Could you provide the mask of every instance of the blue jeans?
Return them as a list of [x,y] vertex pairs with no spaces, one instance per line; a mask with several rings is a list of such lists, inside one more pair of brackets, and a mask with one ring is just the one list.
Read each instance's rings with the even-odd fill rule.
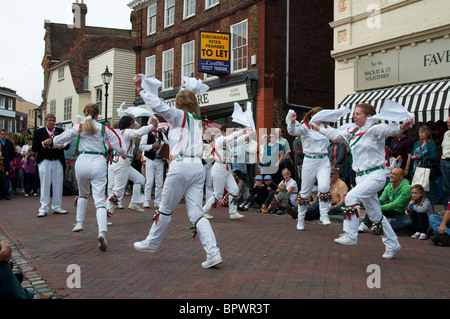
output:
[[442,202],[444,206],[444,210],[447,206],[448,202],[450,199],[450,161],[443,161],[440,163],[440,167],[442,174],[442,178],[441,176],[442,182]]
[[[408,228],[410,228],[413,224],[411,220],[406,214],[402,214],[392,210],[388,210],[390,211],[384,211],[382,212],[384,216],[388,219],[390,224],[395,232]],[[368,228],[372,227],[372,222],[369,218],[367,214],[366,214],[363,220],[363,224],[364,222]]]
[[34,299],[34,294],[30,292],[21,285],[14,274],[8,262],[2,262],[0,265],[0,299]]
[[[443,216],[438,215],[434,214],[429,217],[429,222],[431,227],[436,234],[437,234],[437,231],[442,222],[443,218]],[[450,234],[450,222],[448,222],[446,226],[447,226],[446,230],[445,231],[449,236]]]

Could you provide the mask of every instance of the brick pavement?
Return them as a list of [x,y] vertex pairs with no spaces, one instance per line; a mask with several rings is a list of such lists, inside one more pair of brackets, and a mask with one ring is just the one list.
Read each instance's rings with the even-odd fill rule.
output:
[[[39,198],[15,196],[11,201],[0,201],[0,239],[6,239],[16,248],[13,258],[16,263],[25,273],[24,285],[32,290],[43,291],[53,290],[57,298],[70,299],[253,299],[291,299],[295,298],[334,299],[409,299],[450,298],[450,249],[443,247],[435,247],[430,240],[421,241],[412,239],[405,235],[399,237],[402,248],[393,261],[380,258],[385,249],[380,238],[370,233],[360,234],[357,246],[339,246],[332,241],[342,232],[342,224],[336,219],[328,226],[319,225],[317,221],[306,222],[306,230],[302,232],[295,230],[296,222],[289,216],[263,215],[251,210],[245,213],[245,220],[229,221],[227,210],[223,208],[214,209],[212,213],[215,217],[211,222],[225,263],[216,268],[204,269],[200,265],[206,256],[198,239],[193,239],[184,205],[180,204],[174,214],[173,219],[160,251],[154,254],[135,251],[132,246],[134,241],[145,239],[151,224],[154,210],[147,209],[145,213],[138,213],[127,209],[117,210],[107,236],[109,249],[105,252],[99,251],[96,240],[97,228],[92,198],[89,199],[87,218],[84,231],[75,234],[71,231],[75,222],[75,210],[72,197],[63,197],[63,208],[70,212],[66,215],[49,214],[44,218],[37,218]],[[72,273],[67,267],[72,264],[79,265],[81,274],[81,288],[69,288],[66,281]],[[380,266],[381,288],[368,288],[367,281],[371,274],[367,267],[372,264]],[[125,208],[130,200],[128,195],[124,200]]]

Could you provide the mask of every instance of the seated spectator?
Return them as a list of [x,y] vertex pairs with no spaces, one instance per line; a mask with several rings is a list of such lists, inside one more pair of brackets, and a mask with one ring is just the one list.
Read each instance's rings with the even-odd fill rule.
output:
[[273,214],[281,215],[285,213],[287,208],[289,204],[290,199],[286,188],[286,184],[282,182],[280,182],[276,191],[274,198],[268,207],[268,213]]
[[255,183],[253,187],[253,191],[251,195],[241,204],[239,205],[237,209],[241,211],[247,211],[250,206],[255,202],[262,205],[265,201],[267,198],[269,194],[266,186],[263,182],[262,176],[260,175],[259,175],[255,177]]
[[435,235],[431,237],[432,241],[436,245],[450,246],[450,202],[449,200],[444,216],[441,216],[436,214],[429,216],[429,223],[435,234]]
[[[389,184],[385,187],[379,199],[381,204],[381,210],[384,216],[386,216],[395,232],[412,227],[412,221],[406,214],[406,209],[412,197],[411,194],[411,187],[408,181],[404,177],[402,168],[397,167],[391,171]],[[367,231],[371,227],[372,223],[366,214],[358,230],[361,232]]]
[[233,172],[232,174],[235,180],[238,187],[239,193],[238,198],[238,200],[241,204],[246,198],[246,196],[247,188],[244,181],[239,177],[239,171],[235,171],[237,172]]
[[[345,201],[345,197],[348,191],[348,187],[344,181],[340,179],[340,171],[338,168],[332,167],[330,177],[330,186],[331,200],[329,208],[329,215],[338,215],[343,213],[341,209],[344,205]],[[307,212],[305,216],[305,220],[312,220],[319,219],[320,216],[318,199],[316,202],[311,203],[307,210]],[[315,196],[313,195],[313,199],[317,198],[317,190]]]
[[3,241],[2,240],[0,250],[0,299],[51,299],[53,294],[49,293],[37,294],[29,291],[21,285],[17,278],[13,272],[9,263],[12,255],[12,250],[10,246]]
[[428,238],[429,224],[429,216],[433,215],[433,207],[430,202],[426,197],[424,188],[420,185],[414,185],[411,187],[412,199],[406,209],[410,217],[414,227],[415,233],[410,237],[423,240]]
[[268,196],[266,200],[263,204],[261,208],[258,212],[265,212],[270,204],[274,198],[274,196],[278,187],[273,181],[271,175],[266,175],[264,178],[264,182],[268,190],[269,195]]

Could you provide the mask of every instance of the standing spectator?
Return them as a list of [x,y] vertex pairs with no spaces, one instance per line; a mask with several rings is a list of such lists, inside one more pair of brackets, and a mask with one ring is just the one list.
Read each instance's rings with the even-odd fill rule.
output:
[[339,171],[339,178],[343,181],[348,183],[348,173],[347,175],[348,167],[348,154],[347,149],[345,143],[335,141],[331,141],[331,143],[328,147],[328,158],[330,159],[331,167],[336,167]]
[[271,133],[268,137],[268,141],[260,153],[261,173],[265,175],[269,173],[276,184],[278,181],[278,171],[284,160],[284,153],[282,145],[278,143],[276,133]]
[[32,149],[37,155],[37,161],[39,169],[40,187],[40,201],[41,205],[38,213],[38,217],[45,217],[49,209],[51,190],[52,192],[52,210],[54,214],[67,214],[67,211],[61,208],[61,204],[63,187],[64,170],[65,164],[64,151],[64,147],[59,148],[55,148],[51,146],[47,146],[42,143],[47,139],[52,138],[64,132],[63,129],[55,127],[56,121],[56,117],[52,114],[47,114],[45,117],[45,127],[36,130],[34,136]]
[[30,149],[30,152],[25,156],[23,164],[24,173],[25,195],[26,197],[30,195],[37,196],[37,190],[39,182],[35,153]]
[[[427,125],[422,125],[419,129],[419,140],[415,142],[411,154],[408,158],[404,173],[406,176],[408,172],[413,176],[417,167],[421,165],[429,166],[435,162],[437,158],[437,152],[436,143],[432,139],[432,134],[430,129]],[[428,198],[432,204],[434,204],[435,178],[430,175],[430,191],[426,193]]]
[[442,201],[445,207],[446,203],[450,202],[450,116],[448,116],[446,124],[448,129],[444,136],[441,146],[442,146],[442,154],[441,158],[440,167],[442,174]]
[[255,171],[256,165],[258,161],[257,154],[258,148],[258,144],[256,140],[256,134],[253,130],[249,130],[249,140],[247,140],[244,144],[244,145],[246,152],[247,178],[248,176],[250,195],[251,193],[253,188],[255,177]]
[[290,157],[291,153],[291,149],[289,145],[289,143],[286,139],[282,137],[282,129],[280,128],[275,128],[275,133],[277,137],[277,142],[281,144],[283,148],[284,155],[283,160],[283,162],[281,162],[281,167],[280,167],[278,172],[280,181],[281,179],[281,172],[284,168],[288,168],[290,170],[289,171],[293,172],[294,166],[292,161]]
[[411,154],[413,146],[413,141],[406,135],[407,131],[403,131],[392,139],[390,148],[392,153],[392,156],[397,159],[400,155],[401,163],[401,168],[404,169],[406,165],[407,161]]
[[10,198],[9,191],[8,178],[10,167],[10,162],[8,156],[6,152],[3,152],[3,147],[4,147],[0,142],[0,200],[4,198],[4,199],[9,200]]
[[295,155],[294,160],[294,175],[298,185],[301,185],[301,171],[303,163],[304,158],[304,154],[303,152],[301,136],[299,134],[295,139],[293,143],[293,150]]
[[5,129],[1,129],[0,132],[0,142],[2,145],[2,152],[7,154],[9,158],[10,161],[14,155],[15,151],[15,149],[14,145],[7,137],[7,133]]

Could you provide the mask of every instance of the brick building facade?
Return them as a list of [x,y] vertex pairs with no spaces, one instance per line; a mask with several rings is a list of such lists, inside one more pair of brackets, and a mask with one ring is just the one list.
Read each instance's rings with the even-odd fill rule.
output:
[[[203,111],[207,109],[207,117],[218,123],[230,123],[234,101],[245,107],[251,102],[257,128],[285,127],[285,117],[289,109],[294,109],[299,113],[303,113],[316,106],[334,108],[334,62],[330,55],[333,44],[333,33],[328,23],[333,20],[333,3],[327,0],[307,1],[265,0],[134,0],[127,5],[135,12],[137,45],[136,50],[136,71],[150,76],[154,76],[164,83],[160,96],[171,104],[183,83],[183,76],[193,76],[204,80],[211,88],[199,103]],[[231,72],[227,74],[208,75],[198,71],[199,55],[199,31],[222,32],[231,33]],[[172,80],[165,83],[171,71]],[[138,99],[135,103],[139,105],[143,103]],[[190,61],[190,67],[185,61]],[[287,27],[289,22],[289,34]]]

